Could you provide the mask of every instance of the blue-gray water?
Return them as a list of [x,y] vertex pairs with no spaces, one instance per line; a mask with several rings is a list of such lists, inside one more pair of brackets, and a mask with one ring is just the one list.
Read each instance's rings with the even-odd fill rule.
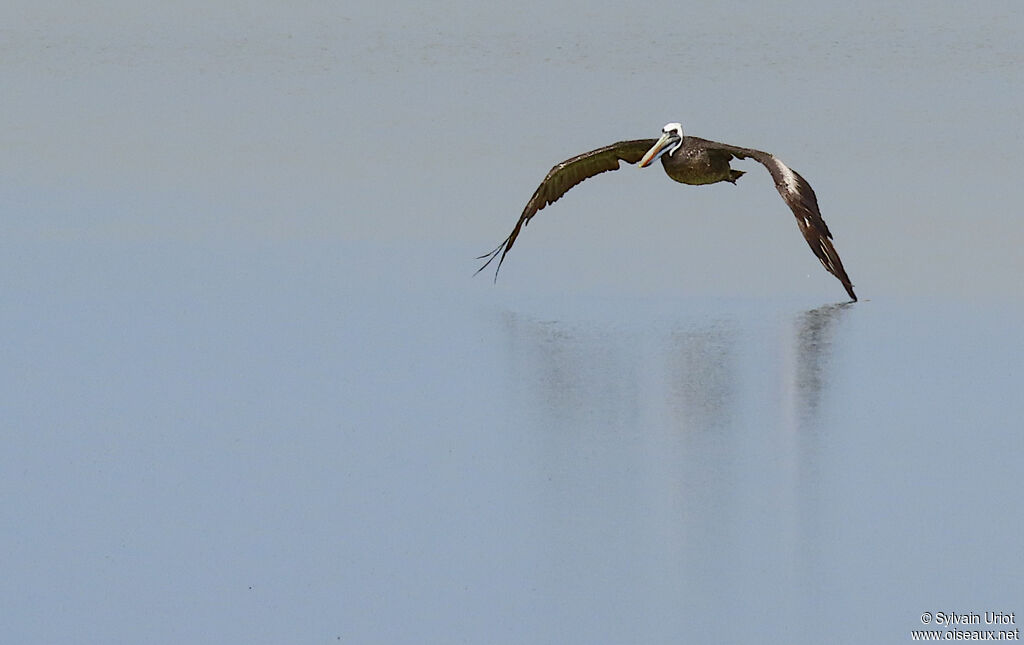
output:
[[[925,612],[1024,612],[1020,459],[1024,445],[1021,169],[1021,10],[1012,4],[956,9],[880,4],[871,10],[814,10],[799,3],[701,8],[529,4],[501,11],[468,3],[428,9],[410,6],[191,8],[105,4],[101,9],[13,3],[0,31],[7,96],[0,106],[0,306],[0,601],[4,638],[14,642],[406,642],[410,643],[907,642]],[[862,301],[845,305],[841,286],[811,256],[764,170],[752,164],[738,186],[685,187],[633,167],[589,181],[534,219],[493,284],[472,259],[507,234],[524,203],[552,162],[617,139],[651,137],[670,119],[697,135],[772,150],[811,181]]]

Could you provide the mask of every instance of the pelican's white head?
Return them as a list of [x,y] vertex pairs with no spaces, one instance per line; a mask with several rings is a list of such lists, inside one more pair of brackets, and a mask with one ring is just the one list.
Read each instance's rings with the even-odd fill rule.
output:
[[660,138],[648,152],[644,156],[639,163],[639,167],[645,167],[663,154],[668,153],[670,156],[682,146],[683,138],[683,130],[680,123],[674,122],[665,125],[662,130],[662,134]]

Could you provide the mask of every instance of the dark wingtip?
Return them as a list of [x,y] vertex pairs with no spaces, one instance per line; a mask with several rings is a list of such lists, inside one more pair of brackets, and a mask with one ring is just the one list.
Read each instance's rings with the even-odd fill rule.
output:
[[[507,253],[507,240],[505,240],[492,251],[477,257],[476,259],[480,260],[486,258],[486,262],[475,271],[473,275],[475,276],[489,266],[502,250],[504,248]],[[504,252],[497,266],[494,276],[493,283],[496,283],[497,276],[504,258]]]

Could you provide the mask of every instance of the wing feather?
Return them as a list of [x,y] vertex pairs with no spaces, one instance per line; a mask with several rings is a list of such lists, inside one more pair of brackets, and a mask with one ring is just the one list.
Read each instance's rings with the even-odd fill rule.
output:
[[701,139],[699,141],[709,149],[718,149],[726,152],[739,159],[751,158],[765,166],[771,174],[778,192],[794,214],[798,227],[810,248],[826,270],[840,280],[852,300],[857,301],[853,287],[832,241],[832,235],[820,212],[815,193],[809,183],[799,174],[770,153]]
[[512,232],[492,251],[479,257],[487,260],[475,273],[482,271],[500,254],[499,261],[495,273],[495,280],[506,255],[512,247],[521,230],[537,212],[556,201],[572,188],[585,180],[602,173],[619,169],[621,161],[633,164],[637,163],[650,148],[656,143],[655,139],[622,141],[575,156],[553,166],[526,205]]

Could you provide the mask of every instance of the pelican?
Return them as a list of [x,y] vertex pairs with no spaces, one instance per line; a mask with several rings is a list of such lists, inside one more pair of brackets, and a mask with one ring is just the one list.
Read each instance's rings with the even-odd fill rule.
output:
[[552,167],[525,207],[512,232],[493,251],[477,258],[487,260],[476,272],[477,274],[499,257],[494,280],[502,264],[524,226],[544,207],[555,202],[574,186],[589,178],[604,172],[619,169],[621,160],[645,168],[659,157],[667,175],[675,181],[691,185],[711,184],[725,181],[734,184],[745,172],[730,168],[730,160],[751,158],[767,168],[781,197],[793,212],[800,230],[812,251],[827,271],[839,279],[852,301],[857,301],[853,286],[831,241],[832,235],[821,216],[814,191],[805,179],[772,154],[685,135],[679,122],[664,125],[660,138],[622,141],[575,156]]

